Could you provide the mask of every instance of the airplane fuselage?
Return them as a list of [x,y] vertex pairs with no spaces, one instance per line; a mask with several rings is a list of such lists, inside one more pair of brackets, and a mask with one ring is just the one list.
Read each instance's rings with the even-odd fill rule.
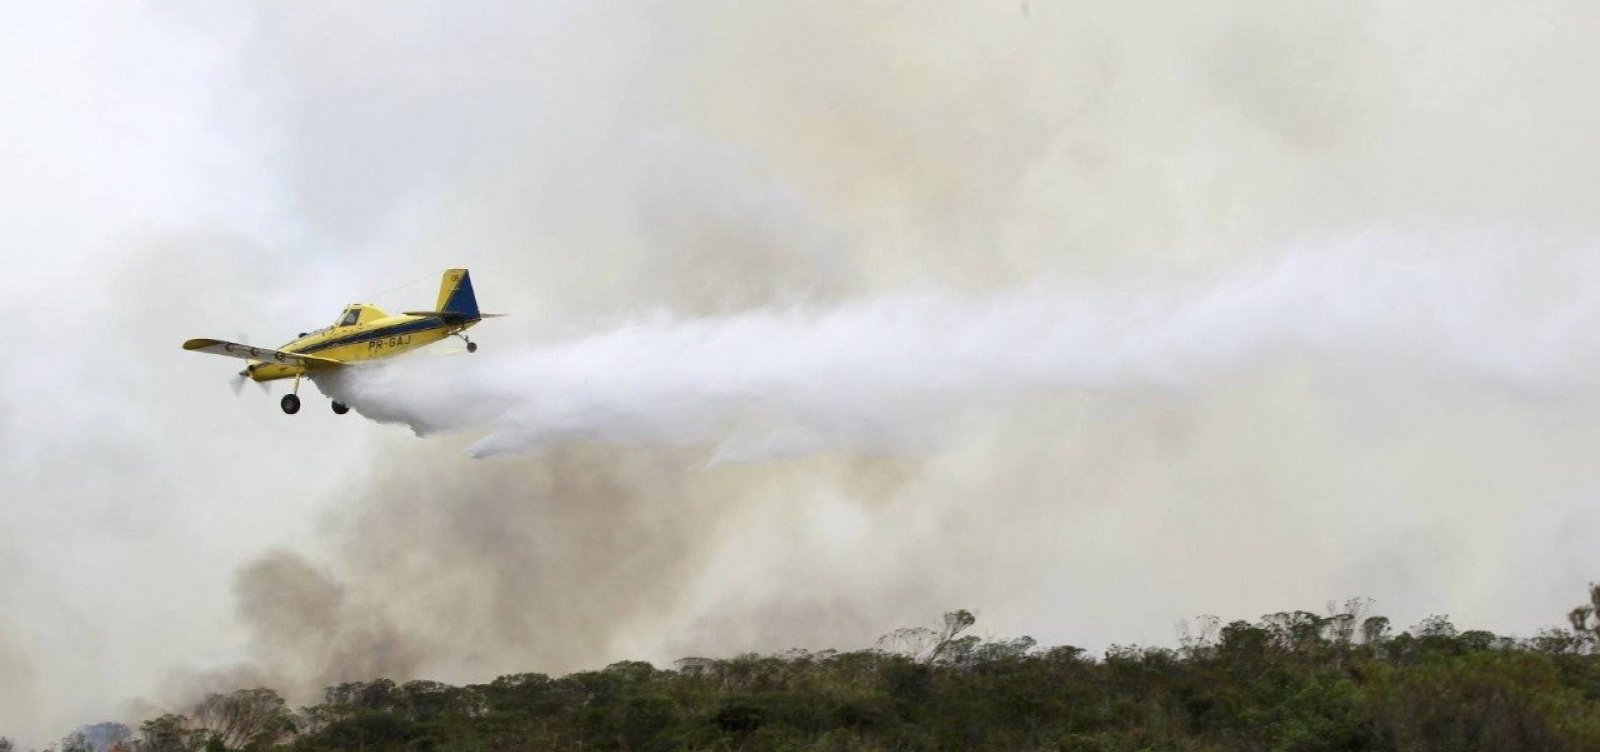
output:
[[[350,363],[377,359],[401,354],[441,340],[459,333],[478,323],[481,319],[462,319],[447,316],[402,314],[389,316],[376,316],[351,325],[335,326],[307,334],[278,348],[284,352],[305,354]],[[254,362],[247,366],[248,377],[259,382],[291,378],[303,375],[308,369],[299,365],[263,362]]]

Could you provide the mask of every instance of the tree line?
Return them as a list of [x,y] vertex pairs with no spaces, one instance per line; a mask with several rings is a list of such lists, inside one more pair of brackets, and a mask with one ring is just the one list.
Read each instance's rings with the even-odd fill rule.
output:
[[[317,704],[293,709],[272,689],[256,688],[208,696],[188,711],[145,720],[134,729],[115,722],[82,727],[47,752],[509,752],[513,750],[1020,750],[1119,751],[1150,750],[1298,752],[1600,750],[1600,586],[1591,586],[1590,602],[1571,611],[1567,624],[1524,639],[1460,629],[1438,615],[1396,634],[1385,617],[1365,615],[1371,602],[1356,600],[1324,612],[1292,611],[1224,624],[1208,617],[1186,627],[1176,648],[1114,646],[1098,657],[1072,646],[1040,647],[1031,638],[983,639],[969,633],[976,619],[967,611],[950,612],[938,626],[892,631],[874,649],[681,659],[669,670],[633,660],[557,678],[535,673],[512,674],[471,686],[379,679],[330,685]],[[12,743],[0,738],[0,752],[14,752]]]

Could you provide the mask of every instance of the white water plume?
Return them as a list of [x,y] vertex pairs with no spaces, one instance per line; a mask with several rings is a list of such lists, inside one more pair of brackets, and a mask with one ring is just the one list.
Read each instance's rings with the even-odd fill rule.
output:
[[1492,229],[1481,234],[1375,233],[1295,248],[1275,257],[1199,281],[1100,280],[1094,287],[1032,287],[990,295],[901,294],[817,307],[766,308],[720,317],[681,319],[662,314],[572,342],[494,350],[492,327],[478,330],[487,352],[467,358],[411,358],[322,380],[324,388],[372,419],[405,423],[421,434],[452,430],[488,430],[469,450],[475,456],[528,451],[567,441],[717,445],[712,461],[742,461],[826,450],[904,451],[934,444],[948,422],[1046,390],[1184,389],[1280,355],[1308,358],[1326,373],[1373,385],[1449,368],[1530,396],[1560,393],[1569,399],[1583,386],[1598,351],[1600,260],[1588,242],[1536,242]]

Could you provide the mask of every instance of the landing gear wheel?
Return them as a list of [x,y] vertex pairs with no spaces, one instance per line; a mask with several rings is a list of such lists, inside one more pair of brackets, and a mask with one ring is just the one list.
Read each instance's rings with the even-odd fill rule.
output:
[[469,341],[466,346],[467,351],[470,353],[476,352],[477,348],[477,343],[471,342]]
[[280,405],[284,413],[292,415],[298,412],[300,408],[300,401],[296,394],[287,394],[280,400]]
[[331,404],[333,412],[336,414],[343,415],[349,412],[350,408],[342,402],[334,401]]

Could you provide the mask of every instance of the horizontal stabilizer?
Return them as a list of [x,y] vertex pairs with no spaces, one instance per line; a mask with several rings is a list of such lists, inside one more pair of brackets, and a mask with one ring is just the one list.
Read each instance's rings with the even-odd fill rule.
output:
[[[457,312],[445,311],[404,311],[403,315],[422,317],[431,317],[440,318],[448,322],[453,321],[457,321],[468,320],[465,315]],[[471,318],[475,319],[501,317],[508,315],[506,314],[478,313]]]

